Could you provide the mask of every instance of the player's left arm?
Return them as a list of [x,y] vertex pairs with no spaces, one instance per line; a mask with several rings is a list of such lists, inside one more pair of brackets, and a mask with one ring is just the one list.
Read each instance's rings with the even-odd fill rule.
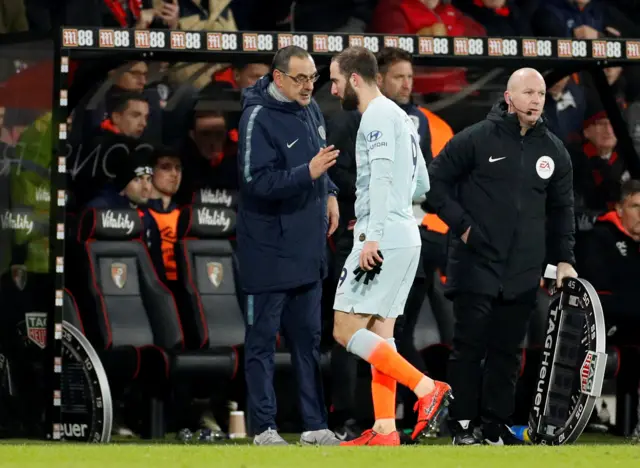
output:
[[555,264],[562,262],[575,266],[574,247],[575,242],[574,238],[575,230],[573,185],[573,171],[570,156],[562,143],[556,142],[558,156],[555,160],[556,166],[547,189],[547,200],[546,204],[548,237],[549,261]]
[[416,180],[416,188],[413,195],[413,199],[419,199],[430,190],[430,182],[426,163],[424,155],[419,145],[414,145],[412,140],[412,153],[414,168],[414,176]]
[[393,179],[393,166],[395,158],[396,134],[395,121],[385,116],[376,119],[375,115],[364,113],[361,123],[361,130],[364,134],[367,144],[367,150],[371,173],[369,190],[370,198],[369,220],[366,241],[380,242],[383,236],[385,222],[389,211],[388,202]]

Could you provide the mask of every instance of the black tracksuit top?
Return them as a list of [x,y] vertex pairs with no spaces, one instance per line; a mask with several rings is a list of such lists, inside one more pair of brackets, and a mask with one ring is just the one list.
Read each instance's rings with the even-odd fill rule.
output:
[[[427,203],[449,226],[452,232],[447,275],[447,293],[468,292],[511,298],[537,287],[545,262],[556,264],[562,262],[575,263],[573,252],[574,241],[573,180],[571,160],[562,142],[550,132],[542,119],[522,137],[516,114],[507,114],[507,104],[502,99],[492,109],[485,120],[467,128],[455,136],[429,166],[431,189],[427,196]],[[471,228],[467,245],[459,238],[469,226]]]

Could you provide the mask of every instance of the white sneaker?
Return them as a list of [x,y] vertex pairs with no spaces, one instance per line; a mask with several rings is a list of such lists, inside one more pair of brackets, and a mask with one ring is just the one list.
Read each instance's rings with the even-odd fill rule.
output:
[[300,441],[301,445],[340,445],[340,441],[333,432],[328,429],[323,429],[319,430],[311,431],[306,431],[301,434]]
[[288,445],[288,443],[280,436],[276,430],[270,428],[259,434],[255,436],[253,442],[254,445]]

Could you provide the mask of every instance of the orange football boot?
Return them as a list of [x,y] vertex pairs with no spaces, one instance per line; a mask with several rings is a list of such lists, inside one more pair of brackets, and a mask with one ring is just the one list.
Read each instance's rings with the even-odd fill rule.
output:
[[435,388],[433,391],[419,399],[414,406],[414,411],[418,411],[417,422],[412,435],[414,440],[427,429],[428,426],[435,422],[442,411],[449,404],[449,400],[453,398],[450,385],[444,382],[439,381],[435,381]]
[[361,436],[353,440],[339,443],[342,446],[363,446],[367,445],[372,446],[399,446],[400,444],[399,432],[395,431],[388,434],[380,434],[375,432],[371,429],[370,429],[363,432]]

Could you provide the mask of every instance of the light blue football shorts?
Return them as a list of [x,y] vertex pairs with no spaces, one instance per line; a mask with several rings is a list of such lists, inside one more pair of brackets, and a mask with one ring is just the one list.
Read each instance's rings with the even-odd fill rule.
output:
[[364,275],[359,282],[355,280],[354,270],[358,267],[361,250],[361,246],[356,246],[349,255],[342,270],[338,284],[334,302],[334,310],[343,312],[378,316],[382,318],[396,318],[403,314],[406,301],[415,277],[421,252],[420,246],[384,250],[382,270],[368,285],[364,285]]

